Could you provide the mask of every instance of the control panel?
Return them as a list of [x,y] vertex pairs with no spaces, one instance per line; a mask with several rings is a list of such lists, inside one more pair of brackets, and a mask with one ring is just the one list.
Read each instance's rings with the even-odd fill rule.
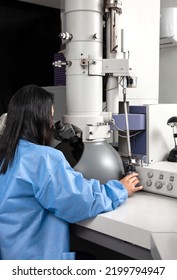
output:
[[171,162],[163,161],[161,162],[156,162],[152,163],[147,166],[138,166],[137,165],[136,170],[139,174],[139,178],[140,182],[143,186],[143,190],[146,191],[163,195],[172,197],[177,198],[177,163],[175,162]]

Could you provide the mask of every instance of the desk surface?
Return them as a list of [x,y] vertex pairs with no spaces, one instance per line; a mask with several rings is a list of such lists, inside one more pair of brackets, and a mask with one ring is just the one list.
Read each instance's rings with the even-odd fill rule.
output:
[[151,250],[152,244],[152,238],[151,240],[152,233],[177,233],[177,199],[149,193],[144,191],[141,191],[128,198],[126,202],[118,208],[116,210],[99,215],[95,218],[84,221],[77,224],[83,227],[106,235],[124,241],[128,242],[146,249]]

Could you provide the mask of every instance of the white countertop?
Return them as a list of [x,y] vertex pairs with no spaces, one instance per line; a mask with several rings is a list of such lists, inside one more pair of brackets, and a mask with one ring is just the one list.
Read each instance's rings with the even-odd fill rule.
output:
[[96,218],[90,219],[86,221],[79,223],[78,224],[84,227],[110,236],[121,240],[126,241],[138,246],[151,250],[151,237],[152,233],[177,233],[177,199],[155,194],[149,193],[144,191],[140,191],[132,196],[122,205],[113,211],[98,215]]

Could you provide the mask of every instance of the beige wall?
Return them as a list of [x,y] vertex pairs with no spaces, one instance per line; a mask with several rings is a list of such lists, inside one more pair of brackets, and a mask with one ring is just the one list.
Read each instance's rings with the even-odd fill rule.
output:
[[124,19],[126,38],[126,42],[127,48],[130,52],[130,65],[132,69],[133,74],[138,76],[138,81],[137,88],[128,90],[127,100],[128,98],[131,103],[135,104],[139,103],[150,104],[155,104],[158,102],[159,88],[159,44],[160,10],[160,0],[152,0],[148,1],[144,0],[126,0],[122,1],[124,9],[123,13]]
[[[173,46],[175,47],[161,49],[160,52],[160,60],[159,79],[159,99],[160,103],[177,103],[177,46]],[[176,7],[177,9],[177,0],[172,0],[164,1],[166,0],[161,0],[161,8],[165,7]],[[177,31],[177,27],[176,25],[176,29]],[[176,21],[177,23],[177,18]]]

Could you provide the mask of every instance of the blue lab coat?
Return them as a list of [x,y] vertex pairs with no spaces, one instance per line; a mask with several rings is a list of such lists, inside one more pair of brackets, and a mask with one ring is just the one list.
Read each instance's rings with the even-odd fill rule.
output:
[[47,259],[74,259],[75,255],[69,251],[69,223],[75,223],[93,217],[102,212],[113,210],[123,203],[128,197],[127,191],[119,181],[109,181],[104,185],[100,185],[99,181],[94,179],[87,180],[83,178],[82,174],[73,170],[61,152],[51,147],[38,145],[32,143],[24,140],[20,140],[14,159],[13,163],[8,169],[6,173],[0,176],[0,259],[40,260]]

